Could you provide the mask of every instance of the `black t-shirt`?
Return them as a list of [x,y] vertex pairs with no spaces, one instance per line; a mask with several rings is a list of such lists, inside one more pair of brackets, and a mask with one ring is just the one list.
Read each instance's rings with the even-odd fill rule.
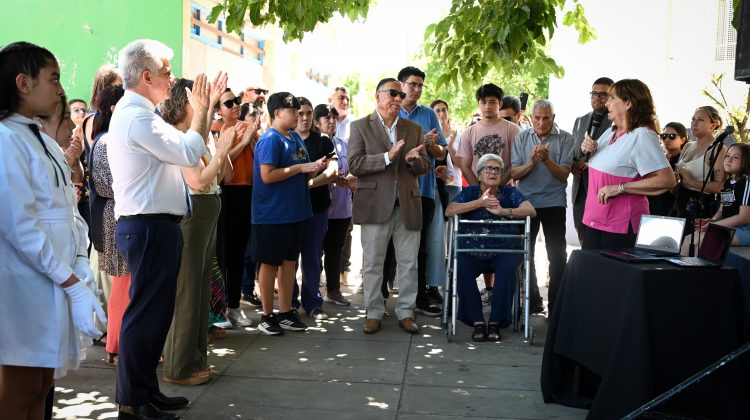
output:
[[738,214],[741,206],[746,206],[750,205],[750,190],[747,178],[742,178],[738,180],[728,179],[725,183],[721,193],[722,213],[722,217],[726,218],[734,216]]
[[[313,162],[325,156],[330,159],[336,157],[334,146],[332,141],[328,136],[323,136],[317,132],[311,131],[309,137],[304,140],[308,153],[310,161]],[[319,213],[327,209],[331,204],[331,199],[328,185],[324,185],[310,190],[310,196],[313,213]]]

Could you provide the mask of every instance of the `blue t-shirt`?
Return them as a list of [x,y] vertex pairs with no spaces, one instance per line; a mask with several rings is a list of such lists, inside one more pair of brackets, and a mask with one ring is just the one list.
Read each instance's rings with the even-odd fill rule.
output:
[[[400,117],[407,119],[420,125],[423,129],[423,133],[427,133],[435,128],[439,136],[437,144],[447,147],[447,143],[443,135],[439,122],[435,113],[431,108],[418,105],[410,113],[401,107]],[[428,153],[431,167],[429,172],[419,177],[418,180],[421,192],[423,197],[435,199],[434,193],[436,186],[434,158]]]
[[[521,238],[460,238],[458,247],[477,249],[522,249],[522,243]],[[523,230],[523,225],[469,224],[462,224],[459,233],[486,234],[521,234]],[[527,199],[514,187],[507,185],[498,188],[497,198],[502,208],[517,208]],[[495,215],[491,213],[482,207],[460,215],[460,219],[471,220],[508,220],[507,218]],[[453,201],[457,203],[467,203],[479,199],[482,194],[478,185],[474,185],[463,188]]]
[[296,132],[290,131],[289,138],[285,137],[273,128],[269,128],[260,138],[256,145],[254,153],[253,178],[252,213],[252,224],[283,224],[297,222],[312,217],[312,210],[306,174],[301,173],[276,183],[270,184],[263,183],[260,171],[262,164],[270,164],[277,168],[283,168],[298,164],[310,162],[305,144]]

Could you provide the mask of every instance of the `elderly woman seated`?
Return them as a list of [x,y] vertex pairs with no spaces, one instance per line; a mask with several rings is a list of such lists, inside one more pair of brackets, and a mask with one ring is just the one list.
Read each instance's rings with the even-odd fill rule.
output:
[[[462,249],[476,249],[476,252],[458,254],[457,291],[459,301],[457,318],[468,325],[474,327],[473,341],[500,341],[499,329],[507,327],[511,322],[511,309],[515,286],[515,273],[523,258],[521,253],[496,253],[482,252],[481,249],[522,249],[522,242],[520,238],[501,238],[474,237],[460,239],[458,247]],[[515,187],[508,185],[500,185],[504,165],[501,157],[495,154],[486,154],[479,159],[476,169],[479,185],[466,187],[461,192],[446,209],[446,216],[461,215],[461,219],[472,220],[505,220],[537,215],[535,209]],[[476,280],[479,274],[492,271],[496,275],[489,324],[485,323],[480,296]],[[462,224],[458,233],[517,234],[521,232],[519,224]]]

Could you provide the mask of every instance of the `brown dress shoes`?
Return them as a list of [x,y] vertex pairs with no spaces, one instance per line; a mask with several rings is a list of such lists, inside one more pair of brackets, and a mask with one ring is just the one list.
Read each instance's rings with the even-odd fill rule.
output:
[[416,334],[419,332],[419,328],[417,324],[415,322],[413,318],[411,318],[407,317],[398,321],[399,326],[407,332],[411,334]]
[[375,319],[367,318],[363,326],[363,332],[366,334],[373,334],[377,332],[380,328],[381,324],[381,320],[377,319]]

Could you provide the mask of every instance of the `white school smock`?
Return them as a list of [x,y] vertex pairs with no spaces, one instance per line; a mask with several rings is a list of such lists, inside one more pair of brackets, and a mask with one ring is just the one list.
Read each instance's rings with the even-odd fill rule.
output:
[[55,368],[55,379],[64,376],[68,369],[76,369],[85,354],[70,313],[69,300],[60,284],[66,281],[73,272],[72,268],[78,255],[87,256],[87,226],[78,212],[75,189],[70,179],[71,171],[58,144],[47,135],[41,134],[47,149],[60,166],[55,165],[46,154],[38,139],[28,126],[35,121],[17,114],[12,115],[0,121],[0,196],[3,201],[0,211],[0,363],[6,365]]

